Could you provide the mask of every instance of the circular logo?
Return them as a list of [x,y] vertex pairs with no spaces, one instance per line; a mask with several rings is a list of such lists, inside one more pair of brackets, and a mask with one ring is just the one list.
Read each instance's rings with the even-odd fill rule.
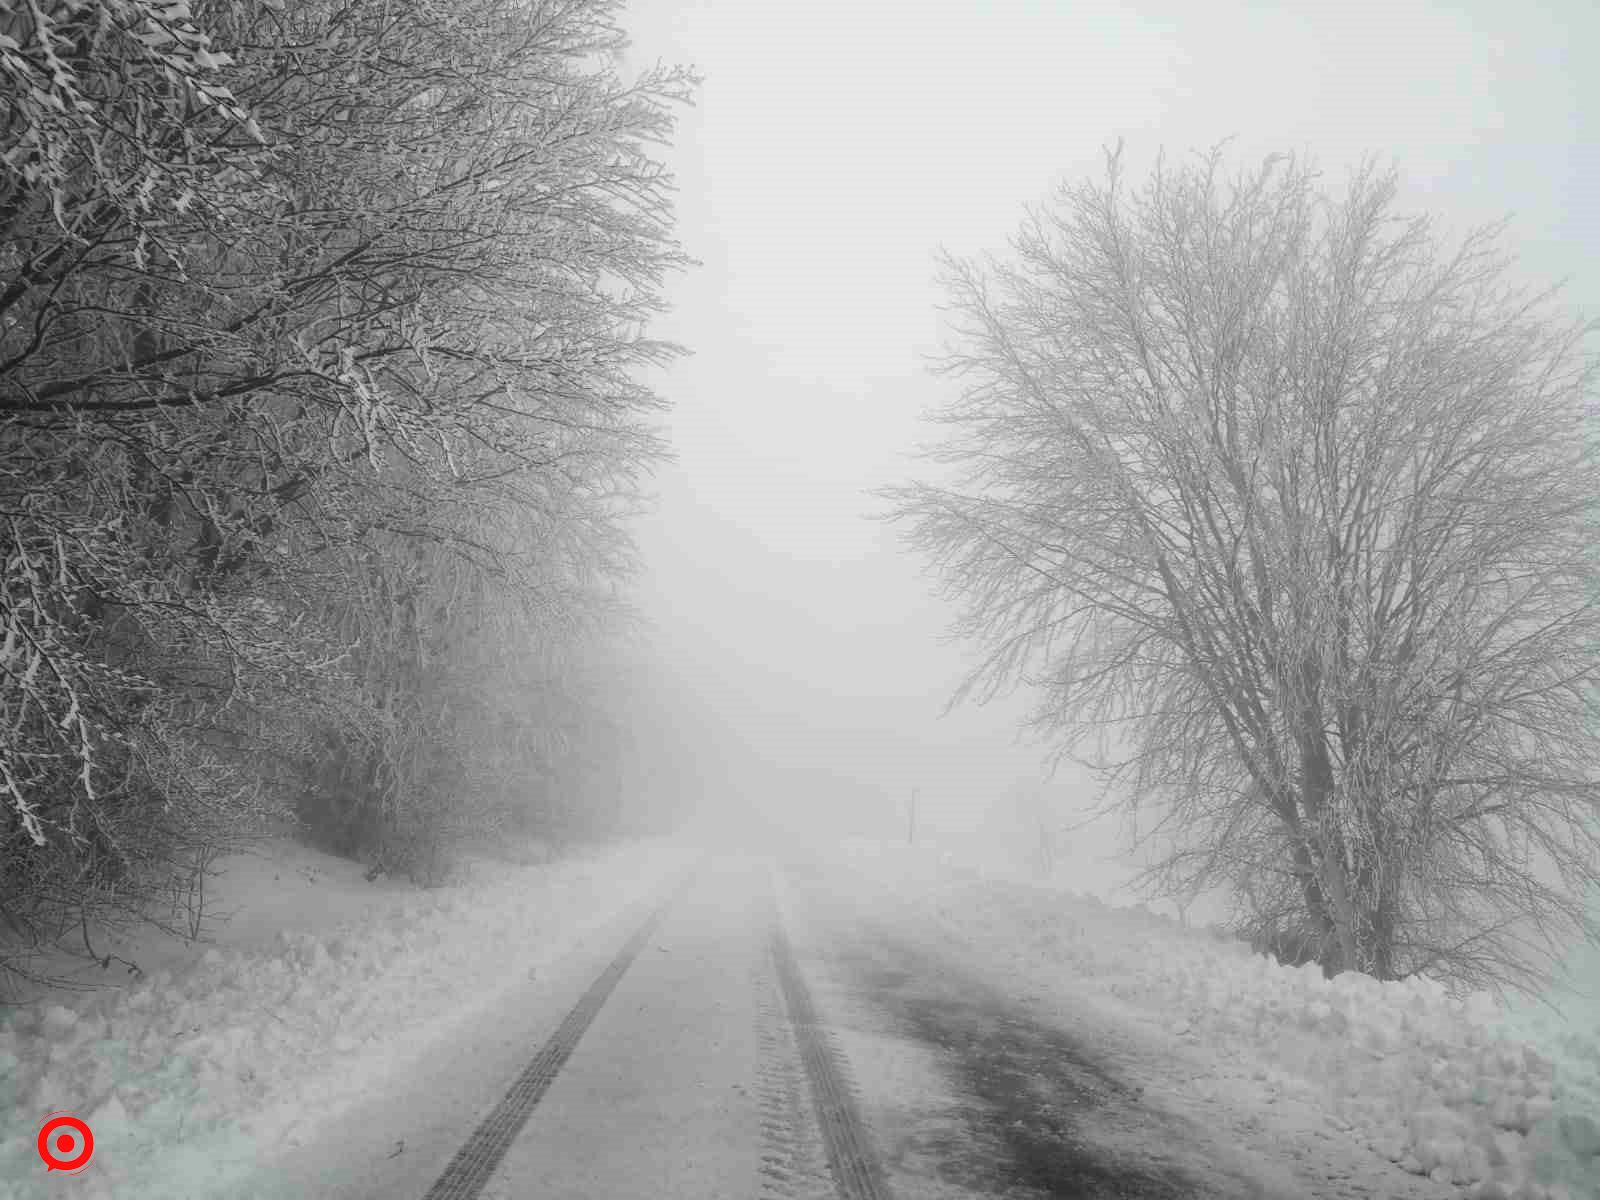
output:
[[89,1162],[94,1150],[93,1135],[86,1123],[69,1113],[58,1111],[48,1115],[40,1129],[37,1140],[38,1152],[48,1171],[61,1171],[73,1173],[83,1169]]

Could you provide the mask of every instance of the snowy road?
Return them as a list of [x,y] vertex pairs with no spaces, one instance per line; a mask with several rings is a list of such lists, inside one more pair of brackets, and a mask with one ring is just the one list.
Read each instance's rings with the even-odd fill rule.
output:
[[747,1200],[760,1194],[762,1024],[776,1015],[759,1004],[766,981],[762,968],[770,915],[761,863],[720,858],[703,864],[685,893],[670,904],[659,926],[647,938],[480,1195],[489,1200],[536,1196],[559,1200],[598,1196],[626,1200],[666,1197]]
[[[789,1200],[976,1197],[1264,1197],[1278,1193],[1251,1179],[1200,1133],[1144,1109],[1139,1094],[1066,1034],[1031,1017],[962,968],[839,899],[826,880],[750,858],[716,857],[703,862],[685,887],[649,919],[608,933],[610,962],[599,970],[593,953],[564,980],[544,982],[542,1004],[530,991],[458,1046],[440,1049],[391,1092],[322,1137],[280,1181],[279,1192],[347,1197],[412,1196],[434,1200],[547,1198]],[[564,1019],[548,1002],[556,992],[570,1004]],[[545,1077],[530,1089],[528,1065],[537,1060]],[[788,980],[781,969],[792,933],[794,951]],[[773,903],[776,877],[785,917]],[[516,1005],[540,1013],[512,1017]]]

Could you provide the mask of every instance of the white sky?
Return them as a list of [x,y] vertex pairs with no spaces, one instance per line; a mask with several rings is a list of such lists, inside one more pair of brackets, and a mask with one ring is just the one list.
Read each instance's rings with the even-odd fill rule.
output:
[[[1239,163],[1278,150],[1309,151],[1335,180],[1364,151],[1392,157],[1405,173],[1409,202],[1463,225],[1513,215],[1513,239],[1536,278],[1573,277],[1571,300],[1600,312],[1594,215],[1600,212],[1600,162],[1594,148],[1597,87],[1580,67],[1579,50],[1600,44],[1600,7],[1591,3],[1132,3],[947,0],[635,0],[627,14],[636,61],[692,64],[706,80],[667,157],[678,175],[681,240],[704,265],[672,286],[675,311],[660,330],[695,353],[658,380],[676,407],[670,425],[678,461],[658,474],[659,511],[640,531],[650,571],[640,595],[673,664],[685,725],[707,736],[695,751],[710,786],[723,776],[744,793],[789,794],[765,772],[803,766],[837,778],[833,790],[806,779],[792,789],[808,806],[843,798],[859,824],[920,784],[927,820],[956,829],[1039,763],[1042,753],[1011,741],[1018,704],[938,715],[962,668],[962,653],[939,639],[950,617],[890,528],[864,518],[878,506],[867,490],[911,475],[920,416],[951,384],[927,376],[924,357],[939,348],[933,252],[999,250],[1024,213],[1063,180],[1101,171],[1101,147],[1126,138],[1131,177],[1142,178],[1157,149],[1181,155],[1230,137]],[[1088,793],[1069,778],[1056,789],[1064,811]]]

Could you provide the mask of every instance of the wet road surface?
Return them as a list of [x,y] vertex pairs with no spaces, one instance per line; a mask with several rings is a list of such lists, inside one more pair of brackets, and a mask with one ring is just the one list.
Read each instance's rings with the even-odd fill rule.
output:
[[1046,1197],[1245,1200],[1278,1196],[1207,1131],[1148,1105],[1138,1085],[1125,1081],[1097,1046],[1043,1018],[972,972],[867,912],[839,902],[826,874],[797,870],[790,873],[791,910],[808,929],[806,967],[818,984],[821,1002],[837,1024],[835,1037],[854,1071],[865,1111],[897,1195],[908,1197],[997,1197],[1024,1200]]

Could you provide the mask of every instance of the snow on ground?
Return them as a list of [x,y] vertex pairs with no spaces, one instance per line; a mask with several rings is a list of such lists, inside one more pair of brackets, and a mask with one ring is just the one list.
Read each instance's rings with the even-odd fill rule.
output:
[[935,916],[941,928],[983,962],[1015,977],[1015,988],[1042,988],[1137,1028],[1176,1072],[1202,1063],[1202,1079],[1186,1074],[1185,1089],[1218,1109],[1249,1110],[1247,1120],[1323,1124],[1320,1129],[1285,1130],[1335,1138],[1354,1156],[1379,1156],[1458,1195],[1483,1200],[1600,1200],[1600,1006],[1575,1007],[1564,1017],[1523,1004],[1506,1008],[1484,993],[1455,999],[1433,980],[1382,983],[1354,972],[1326,981],[1317,967],[1286,968],[1219,933],[1184,929],[1174,921],[1134,908],[1112,908],[1093,898],[961,870],[939,856],[856,841],[846,848],[854,865]]
[[[425,1045],[461,1013],[581,944],[584,938],[654,893],[688,861],[689,851],[664,843],[639,843],[543,864],[473,859],[465,881],[430,891],[363,877],[361,867],[279,838],[225,863],[216,901],[234,917],[213,932],[209,945],[108,942],[105,948],[140,962],[145,974],[94,992],[60,993],[0,1013],[0,1199],[40,1196],[176,1196],[197,1193],[294,1143],[297,1131],[312,1128],[362,1095],[395,1061]],[[90,1167],[72,1179],[48,1178],[34,1147],[41,1120],[63,1108],[88,1121],[97,1143]]]
[[[637,844],[574,860],[527,865],[476,859],[467,882],[429,892],[362,876],[361,867],[279,840],[226,864],[217,906],[234,914],[204,946],[108,941],[96,948],[138,960],[146,974],[95,992],[61,994],[0,1014],[0,1200],[38,1196],[168,1196],[200,1193],[179,1183],[240,1174],[374,1087],[385,1071],[509,983],[547,965],[653,893],[688,859],[688,851],[661,843]],[[1021,988],[1046,991],[1134,1024],[1203,1102],[1256,1119],[1309,1122],[1377,1167],[1386,1158],[1458,1197],[1600,1200],[1600,1006],[1576,1001],[1564,1015],[1525,1002],[1504,1008],[1482,995],[1457,1000],[1426,980],[1387,985],[1353,974],[1326,982],[1315,968],[1285,969],[1233,942],[1089,898],[941,867],[934,856],[856,843],[851,860],[910,896],[954,938]],[[40,1120],[60,1108],[86,1118],[98,1139],[94,1163],[73,1180],[47,1179],[33,1147]],[[1591,999],[1600,988],[1600,959],[1575,960],[1576,983]]]

